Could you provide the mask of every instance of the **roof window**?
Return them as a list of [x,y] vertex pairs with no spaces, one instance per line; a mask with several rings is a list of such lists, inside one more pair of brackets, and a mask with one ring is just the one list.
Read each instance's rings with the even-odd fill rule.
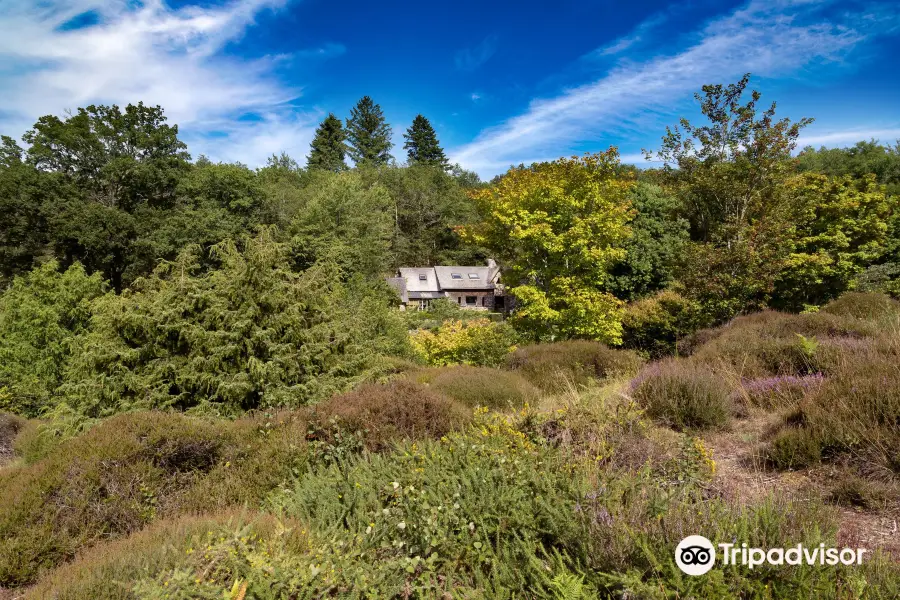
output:
[[469,279],[475,280],[479,279],[479,275],[476,273],[469,273],[468,275]]
[[451,273],[451,278],[454,279],[462,279],[462,274],[458,273]]
[[419,280],[422,281],[427,281],[427,274],[423,273],[422,273],[420,274],[419,275]]

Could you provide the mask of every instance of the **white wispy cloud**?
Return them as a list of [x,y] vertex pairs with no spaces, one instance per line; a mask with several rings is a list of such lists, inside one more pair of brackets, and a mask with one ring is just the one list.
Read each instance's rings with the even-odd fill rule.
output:
[[[338,55],[345,50],[335,43],[318,50],[300,51],[293,57],[264,57],[250,60],[227,56],[223,50],[226,44],[240,38],[263,10],[281,8],[289,0],[235,0],[223,6],[171,8],[160,0],[146,0],[140,4],[127,0],[50,0],[39,4],[25,0],[0,0],[0,131],[17,137],[40,116],[91,104],[121,104],[141,102],[163,106],[171,123],[178,123],[195,156],[204,153],[217,160],[239,160],[254,166],[290,145],[298,158],[306,153],[316,118],[299,113],[290,106],[302,90],[284,85],[275,76],[276,68],[285,59]],[[66,26],[83,15],[91,15],[84,26]]]
[[832,131],[825,131],[817,133],[802,134],[798,140],[797,148],[802,148],[806,146],[812,146],[817,148],[821,146],[834,147],[852,145],[862,140],[877,140],[883,144],[892,144],[900,139],[900,127],[890,127],[886,128],[872,128],[866,129],[860,128]]
[[668,18],[664,13],[657,13],[641,23],[629,34],[621,37],[591,53],[592,56],[608,56],[618,54],[628,49],[645,40],[650,32],[666,22]]
[[455,65],[459,70],[466,71],[474,71],[490,59],[496,53],[498,46],[498,38],[494,35],[489,35],[478,44],[472,47],[463,49],[457,52],[455,56]]
[[564,91],[557,97],[533,100],[525,112],[483,132],[471,143],[451,152],[451,159],[486,176],[495,174],[495,165],[517,163],[527,156],[571,154],[570,149],[585,141],[594,141],[606,133],[631,129],[648,115],[666,113],[706,83],[734,81],[747,71],[765,77],[786,76],[816,62],[839,59],[865,39],[878,25],[870,21],[866,31],[855,25],[872,13],[870,9],[858,14],[843,12],[835,21],[822,15],[819,10],[826,3],[807,0],[753,0],[742,8],[708,23],[696,33],[690,46],[675,54],[653,58],[642,63],[617,66],[599,79]]

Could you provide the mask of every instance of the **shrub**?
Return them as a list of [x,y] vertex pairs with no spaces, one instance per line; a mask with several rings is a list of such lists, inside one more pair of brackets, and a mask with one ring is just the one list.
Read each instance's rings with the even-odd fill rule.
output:
[[706,341],[697,348],[695,342],[688,342],[687,346],[694,346],[689,353],[691,361],[717,367],[725,367],[746,378],[759,378],[783,375],[804,376],[820,371],[818,352],[823,340],[834,337],[863,338],[876,336],[877,329],[872,323],[844,318],[825,313],[795,315],[770,311],[763,312],[737,318],[724,326],[708,332],[697,332]]
[[623,318],[623,347],[639,351],[654,359],[675,353],[677,342],[706,324],[699,303],[685,298],[675,292],[666,290],[652,297],[627,305]]
[[646,411],[649,416],[678,429],[702,429],[720,427],[726,424],[730,415],[730,388],[724,380],[707,368],[678,361],[668,361],[654,364],[644,369],[632,383],[632,396]]
[[[72,557],[76,552],[103,539],[115,538],[136,531],[159,517],[175,515],[186,510],[201,510],[246,501],[257,502],[290,473],[295,464],[291,457],[303,452],[303,434],[291,439],[296,448],[290,453],[268,433],[248,424],[227,425],[174,414],[149,412],[125,414],[105,421],[54,448],[47,457],[32,465],[15,467],[0,473],[0,585],[22,585],[34,581],[41,572]],[[259,451],[264,443],[269,453]]]
[[882,293],[872,293],[850,292],[843,295],[829,303],[821,309],[823,312],[840,316],[874,321],[885,320],[895,320],[900,318],[900,302]]
[[391,440],[431,438],[438,438],[463,425],[469,420],[471,413],[457,401],[432,391],[423,386],[406,380],[399,379],[385,384],[364,384],[351,392],[336,396],[315,407],[315,416],[323,423],[333,417],[350,430],[363,432],[367,446],[373,449],[382,449],[388,446]]
[[493,409],[517,408],[540,398],[540,390],[517,373],[488,368],[460,366],[430,370],[417,374],[413,374],[417,381],[428,383],[430,388],[440,393],[455,399],[470,407],[483,406]]
[[823,451],[821,438],[810,430],[806,428],[788,427],[778,432],[769,443],[765,453],[766,461],[779,469],[797,469],[811,466],[821,461]]
[[[188,516],[160,521],[127,538],[100,545],[82,554],[73,561],[51,572],[35,586],[25,592],[25,599],[54,598],[58,600],[122,600],[148,596],[135,590],[135,582],[178,568],[200,556],[210,557],[217,562],[230,557],[211,552],[244,541],[271,551],[302,553],[307,548],[307,540],[301,532],[301,524],[270,515],[240,511],[201,516]],[[222,598],[222,592],[232,587],[218,577],[222,570],[211,570],[206,573],[206,586],[218,588],[216,598]],[[245,598],[259,597],[270,589],[248,587]]]
[[445,366],[459,363],[478,366],[498,366],[515,347],[517,336],[514,330],[506,323],[495,323],[485,318],[466,321],[456,320],[446,321],[434,331],[425,329],[414,331],[410,338],[414,351],[428,364],[435,366]]
[[28,422],[25,419],[9,413],[0,412],[0,468],[13,457],[13,443],[19,432],[25,428]]
[[265,231],[254,238],[245,238],[240,245],[227,241],[213,248],[220,267],[203,273],[197,255],[188,248],[175,263],[164,263],[133,292],[105,298],[96,304],[90,333],[80,337],[61,391],[78,411],[90,416],[103,416],[134,408],[172,408],[236,414],[248,409],[303,405],[345,390],[379,371],[379,354],[398,352],[406,345],[406,332],[398,318],[388,311],[387,302],[373,293],[349,288],[329,264],[316,265],[300,275],[285,269],[287,248]]
[[632,351],[611,349],[599,342],[582,340],[571,340],[562,342],[537,344],[521,347],[509,356],[506,362],[506,367],[519,373],[534,384],[544,390],[557,392],[563,390],[569,384],[583,385],[596,380],[621,375],[629,375],[637,371],[643,361]]
[[808,394],[814,392],[824,381],[824,376],[819,373],[799,377],[790,375],[743,380],[736,395],[753,405],[767,409],[794,406]]
[[281,513],[314,525],[330,542],[315,549],[316,557],[302,557],[290,572],[309,573],[308,563],[313,559],[321,576],[315,582],[302,577],[294,584],[311,597],[323,596],[326,589],[352,591],[358,597],[441,597],[442,592],[461,597],[520,597],[549,594],[550,574],[573,568],[584,560],[582,533],[574,514],[582,489],[581,477],[564,467],[557,452],[528,441],[509,418],[496,415],[479,424],[486,432],[454,433],[441,440],[402,444],[395,453],[366,455],[347,469],[335,465],[315,471],[271,500]]
[[53,392],[61,383],[65,368],[71,358],[71,344],[74,338],[88,328],[91,312],[91,301],[103,293],[105,285],[98,273],[88,277],[80,263],[76,263],[63,272],[58,271],[59,264],[51,261],[16,279],[10,287],[0,295],[0,410],[9,410],[33,418],[51,406]]

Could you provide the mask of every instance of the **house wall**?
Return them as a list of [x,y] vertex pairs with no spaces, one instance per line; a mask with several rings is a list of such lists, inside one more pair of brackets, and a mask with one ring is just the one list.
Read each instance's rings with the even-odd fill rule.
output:
[[[479,310],[494,311],[494,291],[463,290],[461,291],[447,291],[448,297],[462,308]],[[475,297],[476,301],[475,306],[467,304],[466,297]]]

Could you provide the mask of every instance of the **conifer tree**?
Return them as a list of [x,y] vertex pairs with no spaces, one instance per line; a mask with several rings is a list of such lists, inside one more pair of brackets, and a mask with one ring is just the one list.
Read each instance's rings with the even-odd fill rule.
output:
[[318,127],[314,138],[311,144],[311,149],[307,163],[308,169],[317,169],[328,170],[337,172],[346,168],[344,160],[346,152],[345,142],[346,134],[340,119],[330,113]]
[[409,163],[440,167],[445,170],[449,167],[447,159],[439,143],[435,131],[427,118],[420,114],[415,117],[412,124],[404,135],[406,140],[404,147],[408,152]]
[[351,111],[351,115],[346,124],[347,129],[348,153],[357,165],[363,164],[378,165],[387,164],[391,158],[390,151],[393,145],[391,141],[391,127],[387,124],[380,106],[374,103],[369,96],[364,96]]

